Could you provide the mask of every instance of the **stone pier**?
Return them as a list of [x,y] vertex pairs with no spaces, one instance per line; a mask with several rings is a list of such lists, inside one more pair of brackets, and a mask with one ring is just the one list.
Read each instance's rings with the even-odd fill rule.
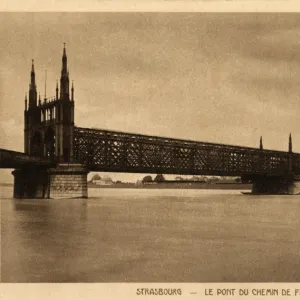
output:
[[58,199],[63,198],[88,198],[87,177],[88,172],[85,166],[81,164],[76,164],[66,163],[64,164],[60,164],[56,167],[48,170],[49,177],[50,191],[50,198]]
[[298,181],[294,181],[291,188],[292,189],[291,193],[296,195],[300,195],[300,180]]
[[288,176],[280,176],[276,177],[268,176],[253,176],[250,180],[252,183],[252,193],[254,194],[261,195],[266,194],[271,195],[269,194],[276,195],[295,195],[300,194],[300,181],[295,179],[294,176],[286,175]]
[[57,165],[55,168],[48,169],[42,168],[27,168],[17,169],[12,172],[14,176],[14,198],[25,198],[29,199],[40,198],[51,198],[55,199],[72,198],[88,198],[87,177],[88,171],[84,165],[67,163]]

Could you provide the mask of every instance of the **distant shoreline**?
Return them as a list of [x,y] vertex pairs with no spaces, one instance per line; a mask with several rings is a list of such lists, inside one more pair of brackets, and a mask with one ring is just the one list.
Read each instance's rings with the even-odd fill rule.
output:
[[[213,190],[211,189],[228,190],[251,190],[252,186],[251,184],[233,183],[192,183],[168,183],[146,184],[140,184],[138,185],[134,183],[115,183],[111,185],[99,185],[88,183],[88,188],[92,188],[92,189],[96,188],[115,189],[121,188],[128,189],[208,189]],[[13,183],[0,183],[0,187],[13,187]]]
[[109,188],[111,189],[116,188],[120,188],[143,189],[209,189],[232,190],[251,190],[252,186],[251,184],[233,183],[200,183],[194,182],[196,183],[165,183],[149,184],[145,184],[125,183],[118,183],[110,185],[98,185],[89,183],[88,188]]

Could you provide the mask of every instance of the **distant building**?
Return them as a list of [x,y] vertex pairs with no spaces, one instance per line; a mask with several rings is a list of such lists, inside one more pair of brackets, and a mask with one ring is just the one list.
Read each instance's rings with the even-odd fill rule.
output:
[[111,178],[107,176],[104,176],[103,178],[95,180],[92,180],[93,184],[100,185],[113,185],[113,182]]

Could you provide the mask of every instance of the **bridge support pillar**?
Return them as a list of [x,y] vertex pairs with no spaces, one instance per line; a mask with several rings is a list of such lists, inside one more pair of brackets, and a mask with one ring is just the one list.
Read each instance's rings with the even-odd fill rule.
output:
[[286,194],[287,195],[291,195],[300,194],[300,181],[298,181],[292,176],[277,177],[263,176],[256,176],[251,179],[253,185],[252,186],[252,193],[255,194],[263,194],[282,195]]
[[88,172],[85,166],[81,164],[67,163],[57,165],[57,167],[48,170],[49,178],[49,182],[50,198],[58,199],[67,198],[88,198],[87,176]]
[[22,198],[26,199],[43,198],[88,198],[87,177],[88,172],[84,165],[78,164],[60,164],[55,168],[48,169],[35,167],[16,169],[11,173],[14,175],[14,192],[13,197],[18,199]]
[[34,198],[49,198],[49,186],[47,169],[44,169],[31,167],[29,168],[15,169],[12,173],[14,176],[14,187],[13,198],[25,198],[29,199]]

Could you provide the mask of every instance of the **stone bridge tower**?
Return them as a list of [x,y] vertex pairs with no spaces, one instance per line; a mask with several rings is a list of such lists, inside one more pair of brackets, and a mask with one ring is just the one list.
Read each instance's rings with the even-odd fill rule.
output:
[[67,65],[67,59],[65,45],[63,49],[61,76],[60,81],[60,94],[57,83],[55,97],[45,98],[41,102],[41,98],[37,99],[37,88],[35,78],[34,60],[32,61],[31,78],[29,88],[29,99],[25,95],[24,128],[24,149],[25,153],[35,156],[48,157],[58,162],[73,162],[74,119],[74,87],[72,83],[71,94],[70,96],[69,77],[69,73]]
[[75,162],[73,157],[74,129],[74,86],[72,85],[70,94],[70,81],[67,60],[66,48],[64,44],[62,59],[62,64],[60,80],[60,89],[57,81],[55,96],[46,98],[46,85],[45,88],[45,96],[43,100],[37,96],[36,76],[34,62],[33,60],[30,75],[29,96],[25,95],[24,128],[24,152],[29,155],[48,158],[57,164],[55,168],[45,169],[35,167],[24,169],[19,169],[14,171],[15,181],[15,190],[14,194],[16,198],[46,197],[57,198],[87,197],[87,171],[86,167]]

